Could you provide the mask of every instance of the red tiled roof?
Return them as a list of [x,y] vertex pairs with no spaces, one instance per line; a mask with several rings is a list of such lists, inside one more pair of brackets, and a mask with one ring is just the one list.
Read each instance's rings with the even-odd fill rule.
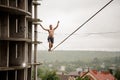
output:
[[98,72],[97,70],[90,70],[86,75],[89,73],[93,76],[98,80],[115,80],[115,77],[111,74],[108,72],[102,71]]

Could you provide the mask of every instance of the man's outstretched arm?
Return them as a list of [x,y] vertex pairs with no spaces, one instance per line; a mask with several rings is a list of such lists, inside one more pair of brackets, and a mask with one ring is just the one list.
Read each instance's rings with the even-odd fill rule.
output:
[[58,20],[57,25],[54,29],[54,30],[58,28],[59,24],[59,22]]
[[48,31],[48,29],[45,29],[40,23],[40,27],[41,26],[43,30]]

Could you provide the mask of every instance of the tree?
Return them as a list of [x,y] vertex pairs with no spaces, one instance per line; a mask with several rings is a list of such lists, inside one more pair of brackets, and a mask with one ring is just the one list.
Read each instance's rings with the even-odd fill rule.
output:
[[38,68],[37,75],[40,79],[44,74],[44,70],[40,68]]
[[116,70],[115,77],[118,79],[116,80],[120,80],[120,70]]
[[86,75],[84,78],[79,77],[75,80],[90,80]]
[[57,76],[55,71],[47,71],[43,77],[42,76],[42,80],[59,80],[59,77]]
[[81,79],[83,78],[79,77],[75,80],[83,80]]

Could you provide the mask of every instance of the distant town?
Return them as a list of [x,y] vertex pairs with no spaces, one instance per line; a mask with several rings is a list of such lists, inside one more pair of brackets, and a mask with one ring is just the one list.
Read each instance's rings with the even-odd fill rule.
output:
[[[76,78],[74,79],[70,79],[70,80],[74,80],[77,79],[79,77],[87,76],[91,79],[90,80],[119,80],[119,77],[117,77],[118,75],[120,76],[119,72],[120,70],[120,62],[119,64],[120,58],[120,52],[102,51],[57,51],[49,53],[50,52],[44,51],[38,51],[38,61],[44,63],[38,68],[38,72],[40,69],[40,71],[44,70],[51,71],[56,71],[56,74],[59,76],[60,80],[69,80],[69,78],[72,77]],[[41,74],[38,75],[41,76]],[[99,78],[100,76],[100,79]]]

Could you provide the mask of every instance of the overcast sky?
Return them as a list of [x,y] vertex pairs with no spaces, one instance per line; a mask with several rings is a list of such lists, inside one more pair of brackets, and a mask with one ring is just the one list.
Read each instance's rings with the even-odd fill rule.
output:
[[[115,50],[120,51],[120,0],[115,0],[97,15],[90,21],[80,29],[73,35],[63,43],[55,49],[58,50]],[[54,26],[56,26],[58,19],[60,22],[59,27],[56,29],[55,34],[55,39],[54,46],[55,46],[61,42],[64,39],[77,28],[95,13],[107,3],[111,0],[42,0],[41,2],[40,0],[41,6],[38,7],[38,18],[39,18],[44,21],[40,23],[46,28],[49,28],[50,23],[51,24]],[[47,50],[48,48],[47,38],[48,34],[47,32],[41,29],[41,27],[39,27],[38,30],[38,40],[44,42],[38,46],[38,49],[41,50]]]

